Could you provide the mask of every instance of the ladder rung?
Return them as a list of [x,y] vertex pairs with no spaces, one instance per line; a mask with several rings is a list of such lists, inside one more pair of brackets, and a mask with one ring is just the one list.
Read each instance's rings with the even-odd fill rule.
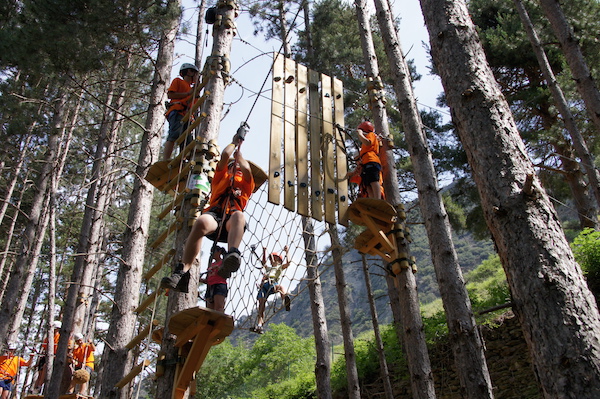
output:
[[169,261],[172,258],[176,251],[173,247],[172,249],[167,252],[151,269],[146,272],[143,277],[145,280],[149,280],[157,271],[161,269],[163,265]]
[[151,323],[144,328],[141,332],[128,343],[125,347],[130,350],[131,349],[138,345],[142,340],[148,336],[152,327],[158,325],[158,320],[154,319]]
[[161,290],[161,288],[148,296],[134,311],[134,312],[139,314],[140,313],[148,307],[155,299],[157,295]]
[[137,375],[141,373],[144,368],[150,365],[151,361],[146,359],[145,360],[132,369],[127,375],[116,384],[115,383],[115,387],[121,389],[137,376]]
[[180,225],[180,222],[181,221],[177,220],[171,224],[166,231],[165,231],[151,244],[151,248],[155,249],[173,232],[177,230]]

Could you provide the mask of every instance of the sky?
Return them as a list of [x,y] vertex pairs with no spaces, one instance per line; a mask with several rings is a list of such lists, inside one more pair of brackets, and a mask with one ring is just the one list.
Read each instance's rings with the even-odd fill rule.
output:
[[[268,171],[268,147],[262,144],[268,142],[270,123],[270,95],[271,83],[269,73],[272,61],[272,53],[280,49],[281,43],[275,40],[265,41],[262,36],[253,36],[254,27],[246,10],[242,9],[236,21],[238,33],[234,39],[230,56],[234,83],[227,87],[225,94],[225,115],[221,123],[219,142],[221,148],[228,143],[240,124],[247,119],[250,129],[244,147],[244,151],[252,154],[248,158]],[[420,109],[434,108],[447,115],[447,110],[436,108],[436,99],[443,89],[438,77],[429,75],[429,58],[422,42],[428,42],[428,34],[424,24],[418,0],[392,0],[394,16],[400,18],[400,39],[403,50],[408,59],[413,59],[418,73],[422,75],[421,81],[414,82],[414,92]],[[176,46],[175,63],[172,72],[172,77],[177,76],[180,65],[185,62],[193,62],[195,51],[193,45],[195,38],[190,35],[182,35]],[[194,34],[197,18],[197,2],[193,0],[183,0],[185,10],[183,22],[190,25],[190,34]],[[212,46],[212,27],[209,27],[208,44],[204,49],[204,57],[209,54]],[[262,93],[257,101],[257,93]],[[215,1],[209,1],[209,7]]]

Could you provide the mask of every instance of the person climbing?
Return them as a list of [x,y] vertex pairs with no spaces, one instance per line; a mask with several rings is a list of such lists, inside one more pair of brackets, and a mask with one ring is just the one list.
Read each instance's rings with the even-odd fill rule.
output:
[[214,241],[227,242],[229,251],[223,256],[222,264],[218,271],[218,275],[226,279],[239,269],[241,262],[241,253],[239,249],[246,226],[245,218],[243,212],[255,186],[254,179],[249,162],[243,158],[239,147],[245,138],[239,129],[232,141],[223,150],[211,184],[211,195],[209,201],[209,206],[196,220],[186,241],[182,258],[182,262],[178,264],[172,275],[161,280],[161,287],[173,289],[184,293],[188,291],[189,271],[201,248],[202,238],[206,237]]
[[225,253],[225,249],[219,246],[215,246],[213,252],[212,261],[207,271],[207,275],[206,279],[201,279],[200,282],[207,284],[207,289],[205,295],[206,304],[207,308],[224,313],[226,298],[228,294],[227,280],[217,274],[222,262],[223,254]]
[[[167,91],[167,96],[170,101],[170,105],[165,114],[169,125],[168,134],[163,152],[163,160],[170,159],[174,146],[175,142],[187,128],[188,124],[182,121],[185,114],[192,103],[192,96],[194,92],[194,86],[197,81],[199,70],[194,64],[185,63],[180,66],[179,76],[173,79]],[[187,138],[186,143],[191,142],[191,137]]]
[[[47,363],[48,347],[48,338],[45,338],[42,345],[42,351],[41,356],[36,365],[37,373],[38,373],[37,378],[33,386],[32,391],[35,394],[40,393],[46,377],[47,371]],[[54,350],[53,350],[52,354],[56,353],[60,336],[60,330],[63,324],[59,321],[54,321],[53,325],[54,335],[53,341],[54,345],[53,346]]]
[[74,371],[70,385],[68,389],[68,393],[74,393],[75,387],[79,387],[77,393],[81,395],[86,395],[88,383],[90,379],[91,374],[94,369],[94,356],[95,346],[91,340],[84,342],[84,336],[80,333],[75,333],[73,337],[75,346],[72,350],[72,358]]
[[[368,121],[363,121],[357,128],[358,136],[361,142],[358,165],[356,169],[348,173],[351,182],[355,182],[359,183],[360,190],[363,194],[365,189],[367,198],[383,199],[382,191],[381,168],[381,162],[379,156],[380,139],[374,132],[374,127],[372,123]],[[355,178],[360,174],[360,181]]]
[[278,292],[281,295],[286,311],[290,311],[291,301],[289,295],[284,288],[279,282],[282,272],[288,267],[290,263],[288,259],[288,246],[285,246],[283,250],[285,254],[285,262],[279,253],[274,252],[269,255],[270,266],[267,262],[266,248],[263,247],[263,254],[261,262],[264,269],[262,279],[257,297],[258,303],[257,321],[255,326],[251,328],[251,331],[261,334],[263,333],[264,314],[267,300],[269,296]]
[[0,399],[8,399],[10,396],[14,385],[13,383],[16,379],[20,367],[26,367],[31,365],[34,355],[32,354],[27,362],[24,358],[15,355],[16,347],[16,342],[7,342],[6,349],[6,354],[0,357]]

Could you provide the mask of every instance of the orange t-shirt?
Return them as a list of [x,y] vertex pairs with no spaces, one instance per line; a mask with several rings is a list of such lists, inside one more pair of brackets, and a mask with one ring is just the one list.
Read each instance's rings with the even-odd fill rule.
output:
[[[192,87],[189,83],[180,77],[176,77],[171,83],[168,89],[168,92],[181,93],[185,93],[191,91]],[[166,117],[170,112],[174,110],[178,111],[183,114],[183,113],[190,104],[189,104],[191,96],[181,99],[174,99],[170,100],[171,105],[165,114]]]
[[17,374],[19,367],[24,366],[29,366],[30,362],[26,361],[22,358],[18,356],[14,356],[10,357],[5,355],[0,357],[0,378],[3,379],[15,378]]
[[82,343],[81,345],[77,346],[73,349],[73,359],[75,360],[75,364],[76,368],[80,368],[84,366],[89,366],[93,371],[94,367],[94,362],[95,360],[94,355],[95,345],[88,343]]
[[[232,187],[234,189],[240,189],[241,194],[236,201],[230,201],[230,207],[242,211],[244,210],[249,199],[255,187],[254,179],[251,177],[250,181],[244,180],[242,172],[237,168]],[[210,201],[210,205],[211,207],[220,205],[220,197],[228,190],[231,185],[231,175],[229,172],[229,168],[226,167],[221,170],[217,170],[214,175],[212,182],[212,187]],[[225,210],[228,214],[229,209]]]
[[[56,332],[54,334],[54,352],[52,353],[56,353],[60,336],[60,333]],[[48,340],[49,339],[45,338],[42,345],[43,351],[46,352],[47,348]]]
[[369,144],[361,144],[360,154],[361,162],[364,165],[368,163],[373,162],[380,164],[381,162],[379,156],[379,141],[377,137],[374,132],[365,133],[365,137],[369,140]]

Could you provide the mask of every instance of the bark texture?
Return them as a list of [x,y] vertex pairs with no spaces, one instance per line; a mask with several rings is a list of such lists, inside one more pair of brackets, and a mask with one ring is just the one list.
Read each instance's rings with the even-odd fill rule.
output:
[[504,267],[513,298],[514,308],[523,327],[524,334],[531,352],[535,369],[546,398],[591,398],[600,396],[600,343],[597,333],[600,327],[600,319],[594,298],[587,287],[580,268],[575,261],[549,198],[541,186],[526,152],[507,104],[495,82],[464,1],[460,0],[446,1],[420,0],[429,34],[433,60],[440,74],[455,125],[468,157],[481,199],[485,217]]

